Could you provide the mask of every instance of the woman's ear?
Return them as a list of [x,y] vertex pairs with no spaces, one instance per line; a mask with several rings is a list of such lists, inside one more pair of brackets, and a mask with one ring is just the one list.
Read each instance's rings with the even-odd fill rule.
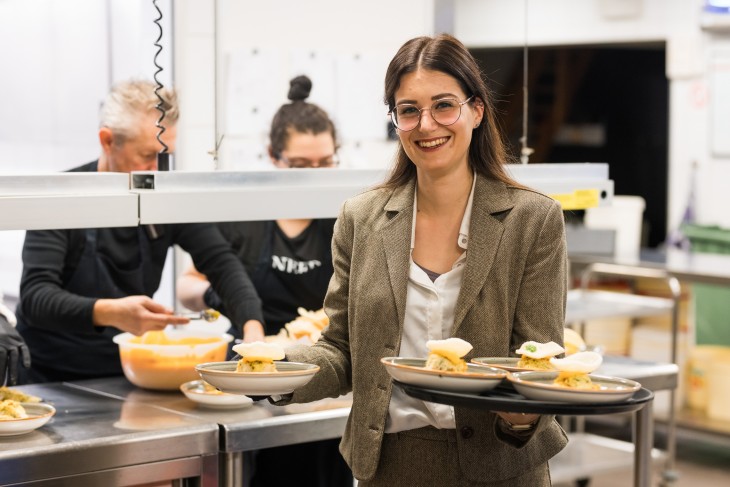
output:
[[474,128],[478,127],[481,123],[483,119],[485,107],[483,100],[479,97],[475,97],[474,101],[475,119],[475,126]]

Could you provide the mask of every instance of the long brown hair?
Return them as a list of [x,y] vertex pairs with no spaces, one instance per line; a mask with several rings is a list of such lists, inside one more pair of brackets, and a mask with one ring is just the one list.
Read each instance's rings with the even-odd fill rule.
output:
[[[474,129],[468,156],[469,165],[475,172],[489,178],[498,180],[510,185],[522,187],[508,175],[504,166],[509,160],[502,134],[498,128],[491,93],[487,87],[477,63],[473,56],[459,40],[449,34],[441,34],[435,37],[422,36],[409,40],[402,46],[391,61],[386,72],[384,101],[390,110],[394,109],[396,92],[404,75],[419,69],[425,69],[442,72],[455,78],[467,96],[473,96],[482,100],[484,107],[483,121]],[[395,164],[383,187],[396,187],[406,184],[416,176],[416,168],[407,155],[399,140]]]

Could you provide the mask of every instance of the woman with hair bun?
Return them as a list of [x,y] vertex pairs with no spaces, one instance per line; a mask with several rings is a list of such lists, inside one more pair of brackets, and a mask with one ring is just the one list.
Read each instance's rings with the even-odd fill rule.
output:
[[[333,272],[331,248],[334,219],[282,219],[274,221],[227,222],[217,224],[244,265],[262,302],[266,335],[275,335],[289,322],[297,317],[299,307],[311,310],[321,310],[328,284]],[[268,151],[272,164],[279,168],[332,168],[338,166],[336,129],[327,113],[315,104],[307,102],[312,86],[311,80],[306,76],[298,76],[290,81],[289,103],[282,105],[273,117],[269,136],[270,140]],[[252,487],[293,485],[327,487],[352,487],[352,475],[338,450],[339,439],[255,451]],[[177,280],[177,297],[183,305],[192,310],[213,308],[226,313],[221,301],[204,276],[192,267]],[[259,329],[244,330],[243,340],[249,342],[264,339]]]

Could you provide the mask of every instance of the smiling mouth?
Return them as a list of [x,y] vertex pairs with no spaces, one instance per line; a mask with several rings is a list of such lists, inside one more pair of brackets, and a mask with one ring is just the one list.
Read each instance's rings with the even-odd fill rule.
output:
[[438,147],[446,143],[449,139],[449,137],[442,137],[434,139],[417,141],[417,145],[422,148],[427,148],[429,149]]

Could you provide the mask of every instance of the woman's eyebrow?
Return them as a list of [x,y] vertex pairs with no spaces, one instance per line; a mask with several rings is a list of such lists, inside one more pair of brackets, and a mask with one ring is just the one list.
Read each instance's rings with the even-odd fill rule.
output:
[[[458,96],[452,93],[441,93],[430,97],[433,101],[445,98],[458,98]],[[395,105],[406,104],[410,104],[414,105],[417,104],[417,100],[411,100],[408,99],[404,100],[398,100]]]

